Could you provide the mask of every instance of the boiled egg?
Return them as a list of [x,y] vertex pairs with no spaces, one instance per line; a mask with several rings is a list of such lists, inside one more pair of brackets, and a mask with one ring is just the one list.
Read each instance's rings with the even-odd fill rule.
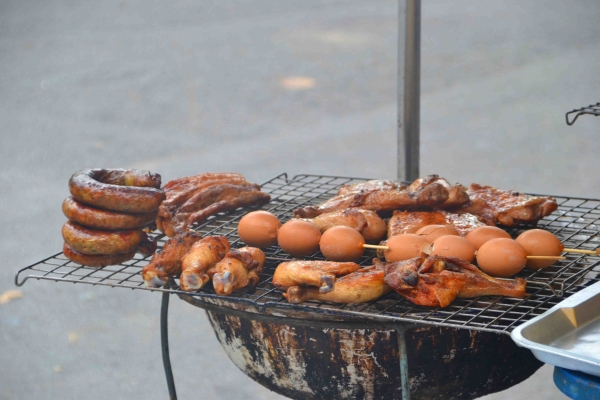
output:
[[[533,256],[560,256],[564,248],[564,246],[560,240],[552,233],[541,229],[533,229],[524,232],[517,237],[516,241],[524,248],[528,255]],[[557,260],[531,259],[527,259],[526,268],[537,269],[545,268],[555,263]]]
[[320,230],[312,223],[308,221],[297,219],[292,219],[282,225],[278,232],[277,241],[280,247],[286,252],[295,257],[304,257],[315,253],[319,248],[319,243],[321,236]]
[[477,252],[477,263],[480,269],[491,276],[502,277],[508,277],[516,274],[522,270],[527,262],[527,253],[521,244],[512,239],[504,238],[496,238],[490,240],[483,244]]
[[511,236],[504,230],[500,228],[493,226],[481,226],[469,232],[465,237],[468,240],[474,245],[477,250],[486,242],[492,239],[497,238],[504,238],[511,239]]
[[390,249],[384,251],[384,256],[387,262],[391,262],[402,261],[421,256],[423,246],[428,244],[424,238],[415,234],[401,234],[399,235],[393,236],[387,241],[386,245]]
[[475,246],[469,241],[462,236],[446,235],[438,238],[432,242],[432,246],[431,255],[436,255],[444,257],[452,257],[461,259],[470,263],[475,259]]
[[365,241],[363,236],[357,230],[347,226],[335,226],[323,232],[319,245],[321,251],[327,260],[336,261],[354,261],[360,258],[363,254]]
[[422,227],[416,231],[416,235],[424,237],[427,242],[431,243],[438,238],[442,236],[451,235],[458,236],[459,234],[455,227],[452,225],[427,225]]
[[244,215],[238,224],[238,235],[243,242],[249,246],[264,248],[275,245],[277,242],[278,231],[281,226],[281,223],[275,215],[269,212],[260,210],[262,211],[254,211]]

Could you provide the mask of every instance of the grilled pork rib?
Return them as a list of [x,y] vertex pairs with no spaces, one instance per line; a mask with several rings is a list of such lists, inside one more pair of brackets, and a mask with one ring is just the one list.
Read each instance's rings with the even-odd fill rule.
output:
[[489,295],[497,295],[521,298],[525,296],[526,283],[525,279],[504,280],[493,278],[484,273],[475,266],[459,259],[434,256],[418,257],[413,259],[387,264],[385,268],[385,282],[396,292],[417,305],[447,307],[456,297],[467,298]]

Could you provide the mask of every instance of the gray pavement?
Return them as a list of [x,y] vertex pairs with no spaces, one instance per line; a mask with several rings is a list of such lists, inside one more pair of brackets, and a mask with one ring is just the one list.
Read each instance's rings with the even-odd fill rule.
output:
[[[281,172],[393,178],[396,173],[395,127],[397,4],[392,1],[219,2],[111,0],[102,2],[55,0],[0,1],[0,176],[4,209],[0,221],[8,229],[0,232],[0,294],[12,289],[15,270],[60,251],[61,203],[68,193],[67,180],[74,171],[88,167],[144,167],[162,175],[164,180],[209,171],[242,171],[250,181],[262,182]],[[600,198],[598,139],[600,120],[585,115],[571,128],[564,123],[564,112],[598,101],[600,77],[600,4],[595,1],[473,1],[447,2],[430,0],[423,5],[421,174],[436,173],[463,183],[477,182],[524,191]],[[22,298],[0,305],[0,399],[163,399],[168,397],[161,361],[158,323],[160,296],[155,293],[29,280],[21,289]],[[172,362],[180,399],[269,399],[282,398],[248,379],[226,357],[202,312],[173,298],[170,317]],[[546,366],[524,383],[485,399],[565,399],[551,381],[551,367]],[[305,77],[300,89],[284,84],[289,77]]]

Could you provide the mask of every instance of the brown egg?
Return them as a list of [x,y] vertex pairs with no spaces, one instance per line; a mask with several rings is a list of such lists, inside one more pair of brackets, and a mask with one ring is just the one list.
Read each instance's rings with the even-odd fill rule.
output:
[[463,237],[459,236],[447,235],[446,236],[442,236],[432,242],[433,248],[431,254],[446,257],[452,257],[461,259],[470,263],[475,259],[475,252],[476,250],[473,244]]
[[307,221],[296,219],[292,219],[281,226],[278,232],[277,240],[280,247],[286,252],[295,257],[304,257],[312,254],[319,249],[319,243],[321,236],[320,230],[312,223]]
[[386,245],[391,249],[384,251],[384,258],[389,262],[393,262],[405,260],[421,256],[421,249],[427,242],[423,237],[413,234],[399,234],[401,235],[392,236],[389,240],[388,239]]
[[447,235],[451,235],[458,236],[459,234],[455,227],[451,225],[427,225],[417,230],[416,235],[424,237],[428,243],[431,243],[439,237]]
[[524,248],[519,243],[514,240],[506,238],[496,238],[490,240],[483,244],[477,252],[477,262],[480,269],[491,276],[502,277],[508,277],[516,274],[524,268],[527,261],[527,254]]
[[493,226],[481,226],[468,233],[465,237],[468,240],[474,245],[477,250],[486,242],[492,239],[497,238],[504,238],[511,239],[511,236],[504,230],[500,228]]
[[238,235],[243,242],[249,246],[264,248],[275,245],[277,242],[278,231],[281,226],[281,223],[276,216],[269,212],[265,211],[253,211],[243,216],[238,224]]
[[[524,232],[517,237],[516,241],[522,245],[528,255],[533,256],[561,256],[564,246],[556,236],[550,232],[540,229],[533,229]],[[536,269],[546,268],[556,262],[556,260],[528,259],[526,266],[527,268]]]
[[365,241],[363,236],[356,230],[347,226],[335,226],[323,232],[320,242],[320,249],[327,260],[334,261],[354,261],[360,258],[363,254]]

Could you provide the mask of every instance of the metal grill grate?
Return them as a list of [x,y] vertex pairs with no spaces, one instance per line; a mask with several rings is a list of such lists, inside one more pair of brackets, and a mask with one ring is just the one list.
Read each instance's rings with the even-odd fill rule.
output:
[[[399,321],[457,327],[486,331],[509,333],[515,327],[544,312],[564,299],[600,279],[600,257],[570,253],[566,254],[567,259],[542,270],[521,272],[519,276],[526,278],[528,297],[524,299],[490,296],[468,299],[456,299],[446,309],[417,306],[392,292],[373,302],[361,304],[331,304],[314,301],[298,304],[288,304],[280,292],[271,283],[274,270],[280,262],[292,258],[275,246],[266,250],[267,260],[259,285],[252,289],[246,288],[227,296],[217,296],[210,284],[199,292],[191,293],[181,291],[175,281],[167,288],[152,289],[145,287],[140,272],[151,258],[138,255],[133,259],[120,265],[99,269],[81,266],[69,261],[61,252],[17,272],[15,282],[20,287],[27,279],[39,279],[175,293],[181,296],[193,296],[195,300],[249,312],[297,318],[392,322]],[[290,219],[292,210],[305,205],[320,203],[336,194],[342,184],[360,182],[366,179],[303,175],[289,179],[284,173],[263,184],[263,190],[271,194],[273,200],[262,208],[278,216],[282,223]],[[600,200],[559,197],[554,196],[559,205],[558,210],[538,223],[538,227],[551,231],[559,237],[566,247],[593,250],[600,245],[598,224],[600,219]],[[244,246],[237,235],[237,221],[251,209],[246,208],[211,217],[206,223],[194,228],[204,235],[218,234],[228,237],[233,248]],[[369,250],[358,262],[362,265],[369,265],[375,253]],[[514,237],[533,226],[522,226],[508,231]],[[166,238],[158,235],[159,248],[164,244]],[[319,251],[308,259],[323,259]]]
[[574,124],[577,118],[581,115],[587,114],[589,115],[600,116],[600,102],[592,105],[578,109],[573,110],[567,113],[566,114],[566,122],[569,126]]

